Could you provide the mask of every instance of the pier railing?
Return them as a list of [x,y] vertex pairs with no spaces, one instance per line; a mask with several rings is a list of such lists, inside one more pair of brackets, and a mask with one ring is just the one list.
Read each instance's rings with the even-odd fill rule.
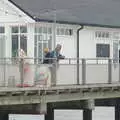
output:
[[[23,58],[25,59],[17,58],[0,58],[0,87],[48,87],[62,85],[75,85],[98,84],[105,84],[120,83],[120,67],[119,60],[111,59],[79,59],[67,58],[63,60],[59,60],[59,64],[55,59],[53,63],[47,64],[43,64],[39,58]],[[36,62],[36,59],[39,59],[39,62]]]

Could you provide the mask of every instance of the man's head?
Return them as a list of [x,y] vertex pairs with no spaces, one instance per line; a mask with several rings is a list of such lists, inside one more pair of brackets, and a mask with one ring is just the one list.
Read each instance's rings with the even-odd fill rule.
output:
[[49,49],[48,48],[44,48],[44,53],[48,53],[49,51]]
[[60,51],[62,47],[60,44],[57,44],[56,48],[54,49],[58,52],[60,52]]

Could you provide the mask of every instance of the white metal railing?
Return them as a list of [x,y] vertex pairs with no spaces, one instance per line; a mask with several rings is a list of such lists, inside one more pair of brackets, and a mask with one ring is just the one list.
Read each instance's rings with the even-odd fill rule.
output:
[[34,86],[39,87],[49,87],[53,85],[76,85],[74,84],[83,85],[89,84],[108,83],[106,84],[119,83],[120,81],[120,69],[119,60],[107,59],[83,59],[67,58],[63,60],[60,60],[59,63],[55,62],[56,60],[52,59],[54,62],[49,64],[37,63],[35,63],[35,59],[40,59],[38,58],[23,58],[25,59],[17,58],[0,58],[0,87],[30,87]]

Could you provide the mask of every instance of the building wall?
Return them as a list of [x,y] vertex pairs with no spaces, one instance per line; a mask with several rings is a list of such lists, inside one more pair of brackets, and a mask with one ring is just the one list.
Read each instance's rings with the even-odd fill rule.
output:
[[[80,52],[79,50],[80,54],[80,58],[96,58],[96,44],[110,44],[110,58],[113,58],[113,42],[115,41],[119,42],[117,43],[119,44],[120,37],[120,29],[105,28],[97,27],[89,27],[85,26],[84,29],[79,32],[79,36],[80,42],[79,40]],[[96,36],[96,32],[109,32],[109,37],[107,38],[103,37],[97,38]],[[118,44],[118,48],[119,46]]]
[[[12,4],[6,0],[1,0],[0,3],[0,14],[1,18],[0,21],[0,25],[1,25],[5,26],[5,30],[6,48],[6,57],[11,57],[11,31],[10,27],[14,25],[24,25],[24,24],[28,27],[28,31],[27,36],[28,36],[27,45],[28,57],[34,57],[34,24],[33,24],[35,21],[31,19],[31,18],[21,11],[16,7]],[[110,44],[110,57],[113,58],[113,42],[116,41],[118,42],[120,39],[120,29],[105,28],[99,27],[91,27],[85,26],[84,29],[79,32],[80,41],[79,42],[80,49],[79,54],[80,52],[80,58],[96,58],[96,45],[97,43]],[[77,33],[77,28],[81,26],[74,25],[56,24],[56,30],[55,35],[56,33],[56,37],[55,39],[53,35],[52,38],[52,49],[54,49],[54,41],[56,45],[57,43],[62,44],[62,48],[61,53],[65,55],[67,59],[68,58],[76,58],[77,52],[77,36],[76,31]],[[57,29],[59,28],[67,29],[71,29],[73,30],[73,34],[71,36],[69,35],[58,35],[57,33]],[[108,38],[96,38],[96,36],[95,36],[97,31],[100,32],[108,32],[110,33],[110,37]],[[41,26],[51,26],[53,30],[54,23],[45,23],[41,22],[37,24]],[[52,34],[54,34],[54,30],[53,32],[52,30]],[[116,38],[116,34],[118,34],[117,36]]]
[[34,20],[28,16],[15,6],[10,2],[7,0],[0,0],[0,24],[17,22],[22,22],[20,23],[26,22],[30,22],[28,23],[34,22]]
[[76,34],[77,36],[76,31],[77,26],[73,25],[63,25],[59,24],[58,23],[57,28],[62,28],[66,30],[67,29],[71,30],[69,29],[71,29],[73,33],[70,35],[56,35],[56,44],[61,44],[62,46],[61,52],[64,56],[65,55],[66,58],[76,58],[77,52],[77,47],[75,46],[77,46],[76,42],[77,44]]
[[[5,38],[5,44],[6,42],[4,49],[5,47],[5,55],[3,56],[7,57],[11,57],[11,52],[12,46],[11,42],[12,44],[11,37],[11,26],[15,26],[26,25],[29,23],[34,23],[35,21],[31,18],[28,16],[23,12],[15,6],[10,2],[7,0],[0,0],[0,26],[4,26],[5,28],[5,34],[4,32]],[[31,26],[29,24],[28,27],[28,47],[29,45],[30,42],[32,44],[30,45],[32,49],[33,48],[35,47],[34,46],[32,47],[33,44],[31,39],[33,39],[32,36],[33,38],[32,32],[33,34],[33,26],[31,30]],[[32,51],[33,52],[29,52],[29,56],[33,56],[34,48]],[[29,46],[28,48],[28,51],[31,51],[29,49],[31,48]]]

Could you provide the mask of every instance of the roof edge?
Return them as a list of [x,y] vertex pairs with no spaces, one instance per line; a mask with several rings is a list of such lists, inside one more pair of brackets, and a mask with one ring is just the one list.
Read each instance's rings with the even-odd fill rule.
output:
[[34,17],[27,12],[23,9],[17,4],[14,2],[12,1],[14,0],[7,0],[10,2],[20,10],[28,16],[34,20],[35,20]]
[[[78,23],[66,21],[56,21],[57,22],[55,23],[64,24],[71,24],[75,25],[88,26],[97,27],[110,28],[118,28],[119,30],[120,26],[106,25],[98,24],[84,23]],[[45,22],[54,23],[55,21],[53,20],[49,20],[43,19],[35,18],[35,21],[38,22]]]
[[[84,23],[78,23],[66,21],[56,21],[56,23],[62,24],[66,24],[79,25],[86,26],[99,27],[110,28],[114,28],[119,29],[120,27],[120,26],[106,25],[98,24]],[[36,18],[29,13],[27,12],[14,2],[12,1],[14,0],[7,0],[10,2],[23,12],[31,18],[37,22],[45,22],[54,23],[54,20],[41,19],[36,17]]]

